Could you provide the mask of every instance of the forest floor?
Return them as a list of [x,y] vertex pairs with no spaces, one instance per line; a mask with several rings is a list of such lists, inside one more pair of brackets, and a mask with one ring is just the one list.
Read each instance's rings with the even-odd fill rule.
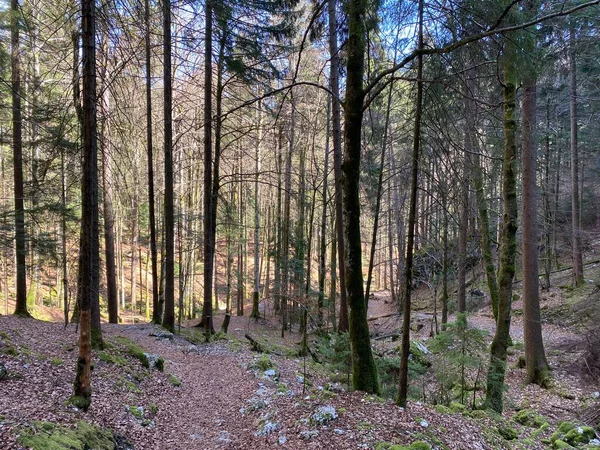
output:
[[[392,400],[347,390],[345,371],[297,355],[301,335],[296,331],[281,339],[279,325],[272,315],[257,322],[247,317],[232,317],[228,334],[208,344],[191,324],[180,334],[161,338],[162,328],[147,324],[116,325],[102,324],[107,349],[94,353],[93,394],[90,410],[84,413],[69,403],[77,353],[77,326],[0,315],[0,361],[9,373],[0,383],[0,449],[5,450],[31,447],[52,449],[85,448],[69,430],[85,428],[85,423],[111,430],[117,449],[262,449],[266,448],[331,449],[388,449],[392,443],[420,448],[415,442],[425,442],[438,449],[536,449],[553,447],[550,438],[564,420],[582,425],[587,421],[600,421],[600,383],[586,368],[590,320],[598,309],[600,297],[600,267],[590,269],[594,274],[585,287],[573,292],[568,286],[568,273],[553,277],[553,288],[542,296],[543,330],[548,358],[553,370],[553,385],[548,389],[524,384],[525,370],[516,364],[523,353],[523,330],[520,301],[514,302],[511,334],[513,341],[508,364],[505,412],[502,416],[465,409],[454,403],[450,408],[429,405],[431,394],[426,376],[416,381],[407,410],[397,407]],[[383,356],[398,347],[399,318],[386,290],[375,293],[368,305],[375,352]],[[415,303],[412,338],[427,346],[432,325],[430,290],[419,290]],[[468,318],[470,326],[493,333],[494,322],[485,299],[481,299]],[[164,359],[164,371],[143,367],[140,350]],[[325,358],[318,350],[323,341],[311,333],[308,344],[317,358]],[[252,352],[246,334],[262,344],[267,353]],[[67,437],[80,443],[66,445]]]

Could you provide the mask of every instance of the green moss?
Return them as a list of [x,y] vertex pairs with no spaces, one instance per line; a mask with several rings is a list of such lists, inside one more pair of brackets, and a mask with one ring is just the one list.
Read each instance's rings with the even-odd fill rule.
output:
[[140,420],[144,418],[144,411],[143,407],[139,406],[134,406],[128,405],[127,408],[128,412],[133,415],[136,419],[140,419]]
[[568,431],[562,440],[572,445],[583,444],[587,444],[590,440],[595,438],[595,431],[592,427],[586,426],[579,426]]
[[268,355],[264,354],[263,354],[259,357],[254,359],[250,366],[253,369],[255,369],[263,371],[274,368],[275,367],[273,363],[273,362]]
[[118,336],[114,338],[116,342],[124,346],[127,354],[140,361],[145,368],[149,368],[150,364],[148,359],[143,349],[138,345],[126,337]]
[[162,372],[164,371],[164,359],[161,357],[160,357],[156,360],[155,367],[156,369]]
[[116,447],[113,435],[109,430],[104,430],[98,427],[83,421],[79,421],[75,429],[64,427],[48,422],[34,422],[31,427],[22,430],[18,439],[18,443],[24,447],[30,448],[34,450],[84,450],[88,449],[101,450],[112,450]]
[[14,357],[18,356],[18,352],[16,348],[14,346],[10,345],[9,345],[4,348],[3,353],[8,356],[12,356]]
[[124,388],[126,390],[131,392],[135,394],[139,394],[143,392],[139,389],[139,388],[134,382],[123,377],[121,377],[117,383],[117,386]]
[[97,353],[98,359],[99,359],[104,362],[121,366],[123,366],[127,365],[127,361],[126,358],[116,354],[109,353],[105,351],[100,351]]
[[148,406],[148,410],[151,415],[154,416],[158,413],[159,409],[159,408],[156,404],[152,403],[149,405]]
[[86,411],[89,407],[91,403],[91,398],[87,398],[83,396],[73,396],[69,398],[69,403],[81,410]]
[[435,411],[441,414],[452,414],[453,412],[450,408],[441,404],[438,404],[434,406]]
[[450,409],[454,412],[463,412],[467,410],[466,406],[458,402],[451,402],[450,407]]
[[51,360],[51,364],[55,366],[60,366],[64,364],[64,361],[62,359],[58,358],[52,358]]
[[380,442],[375,445],[375,450],[430,450],[432,449],[431,445],[426,442],[422,441],[416,441],[411,444],[407,446],[386,442]]
[[563,441],[559,439],[553,443],[553,448],[558,449],[573,449],[576,448]]
[[501,426],[497,428],[499,433],[506,441],[514,440],[518,438],[519,434],[517,430],[511,427],[507,426]]
[[178,387],[182,386],[182,383],[180,379],[174,375],[173,374],[169,374],[168,377],[168,382],[173,386]]
[[514,421],[528,427],[537,428],[543,425],[546,421],[546,419],[535,411],[530,409],[523,409],[516,414],[513,418]]
[[374,429],[375,427],[375,425],[368,421],[360,421],[356,426],[357,429],[360,430],[367,430]]

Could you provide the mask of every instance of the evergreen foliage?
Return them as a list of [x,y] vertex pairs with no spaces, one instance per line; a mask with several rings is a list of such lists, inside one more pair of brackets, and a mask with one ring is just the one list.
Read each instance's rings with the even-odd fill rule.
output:
[[431,342],[430,347],[435,355],[433,359],[433,371],[438,384],[438,391],[434,395],[433,402],[449,406],[451,402],[458,401],[465,406],[471,399],[467,396],[472,392],[471,408],[475,408],[475,402],[477,391],[483,388],[482,378],[485,373],[487,352],[487,345],[486,340],[487,332],[474,328],[469,328],[466,313],[457,314],[456,322],[448,324],[446,329],[436,336]]

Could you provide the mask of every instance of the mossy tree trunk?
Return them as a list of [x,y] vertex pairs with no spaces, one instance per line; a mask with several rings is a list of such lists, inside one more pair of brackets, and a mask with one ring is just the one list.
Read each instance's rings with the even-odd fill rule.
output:
[[480,151],[476,135],[477,127],[475,120],[477,116],[477,105],[475,101],[477,87],[475,81],[477,73],[473,71],[471,78],[467,81],[468,85],[468,95],[466,96],[467,124],[467,131],[471,144],[473,159],[472,172],[471,170],[477,204],[479,220],[480,246],[484,262],[487,284],[491,301],[494,319],[497,320],[498,316],[498,284],[492,249],[492,241],[490,231],[490,223],[488,205],[488,200],[485,195],[485,190],[482,163],[481,165]]
[[173,332],[175,323],[174,308],[174,209],[174,203],[173,156],[172,121],[172,77],[171,14],[171,0],[163,0],[163,52],[164,112],[164,167],[165,175],[164,210],[165,256],[165,274],[163,326]]
[[347,56],[347,66],[344,138],[344,161],[342,167],[342,176],[344,216],[345,274],[344,284],[346,288],[349,310],[349,326],[352,354],[353,389],[378,394],[380,389],[377,371],[371,348],[366,306],[363,287],[362,260],[360,228],[360,204],[359,191],[362,123],[364,94],[363,81],[366,44],[365,35],[365,26],[367,2],[363,0],[351,0],[346,3],[349,32],[346,46]]
[[487,391],[485,403],[486,407],[500,413],[503,409],[503,399],[507,352],[509,337],[511,313],[512,287],[515,269],[517,217],[516,172],[516,134],[517,126],[515,114],[516,100],[516,79],[515,44],[508,36],[505,40],[503,59],[504,79],[503,93],[504,97],[503,114],[504,136],[503,161],[502,171],[503,175],[503,199],[504,203],[503,222],[500,249],[500,261],[498,281],[499,292],[497,328],[492,342],[490,362],[487,377]]

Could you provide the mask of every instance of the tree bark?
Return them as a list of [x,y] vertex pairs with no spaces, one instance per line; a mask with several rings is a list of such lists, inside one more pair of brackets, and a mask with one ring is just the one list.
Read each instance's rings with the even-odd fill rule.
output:
[[572,23],[569,30],[569,90],[570,112],[570,139],[571,161],[571,172],[572,184],[571,188],[572,204],[572,244],[573,266],[573,282],[574,286],[581,286],[584,282],[583,269],[583,262],[581,244],[580,207],[579,184],[578,132],[577,127],[577,97],[576,64],[575,39],[575,29]]
[[[118,302],[115,259],[114,227],[113,194],[112,186],[113,182],[112,176],[109,120],[110,106],[108,79],[108,30],[103,29],[102,38],[102,56],[103,62],[101,70],[102,94],[100,100],[101,115],[100,122],[100,139],[102,162],[102,172],[103,200],[105,255],[106,283],[106,292],[108,307],[109,323],[118,323]],[[107,15],[107,8],[105,7],[103,13]]]
[[[406,264],[404,276],[405,282],[404,290],[401,355],[399,382],[398,405],[406,407],[408,392],[408,362],[410,342],[410,326],[413,260],[413,248],[415,235],[417,202],[421,124],[423,89],[422,85],[423,63],[423,58],[420,54],[417,58],[417,91],[415,107],[415,119],[411,165],[411,189],[409,211],[406,257]],[[423,0],[419,0],[418,15],[418,38],[417,49],[421,50],[423,46]]]
[[[522,259],[523,281],[523,306],[525,354],[527,375],[527,382],[537,384],[544,387],[549,384],[549,367],[545,354],[542,334],[539,292],[538,261],[539,257],[538,244],[537,200],[536,174],[537,170],[536,110],[537,90],[537,78],[534,68],[526,67],[523,79],[522,127],[521,135],[522,139]],[[529,54],[535,54],[535,34],[527,39],[525,52]],[[535,0],[529,0],[526,5],[530,12],[534,14],[537,8]]]
[[19,19],[21,15],[18,0],[11,0],[11,62],[12,72],[11,76],[12,98],[12,117],[13,127],[12,132],[15,214],[16,275],[16,304],[14,314],[26,317],[30,317],[27,306],[26,261],[26,248],[23,177],[22,136],[21,91],[20,56],[20,46]]
[[379,170],[376,201],[374,216],[373,232],[372,235],[368,271],[365,294],[365,300],[368,307],[374,262],[375,255],[380,212],[383,186],[383,173],[387,144],[388,130],[390,115],[391,104],[393,87],[394,83],[392,81],[389,88],[384,126],[380,165]]
[[169,330],[174,331],[175,320],[174,309],[174,231],[173,152],[172,125],[172,74],[171,17],[171,0],[163,0],[163,54],[164,106],[164,157],[165,183],[164,206],[165,252],[165,279],[164,302],[165,309],[163,320],[163,326]]
[[328,0],[328,7],[330,67],[330,88],[334,96],[332,100],[332,134],[334,154],[334,183],[337,243],[338,257],[338,267],[340,283],[340,306],[338,332],[348,331],[348,302],[345,281],[345,252],[343,211],[342,150],[341,115],[341,106],[338,100],[339,96],[339,61],[337,37],[337,23],[336,10],[337,0]]
[[152,266],[152,304],[153,308],[152,317],[152,322],[160,325],[162,317],[162,305],[159,299],[159,286],[158,263],[157,240],[155,209],[154,178],[153,143],[152,102],[152,94],[151,83],[152,79],[151,62],[150,19],[150,9],[149,0],[144,0],[145,36],[145,53],[146,77],[145,81],[146,97],[146,123],[148,187],[149,217],[150,239]]
[[507,36],[505,43],[503,59],[504,77],[504,85],[503,89],[504,99],[503,111],[504,133],[503,166],[503,192],[504,207],[503,222],[500,249],[500,263],[498,281],[499,292],[498,303],[498,315],[496,331],[492,342],[490,362],[487,378],[487,390],[485,406],[501,414],[503,407],[503,393],[505,389],[504,378],[505,380],[507,351],[509,340],[513,280],[515,272],[517,217],[516,173],[516,131],[517,127],[515,115],[516,89],[515,43]]
[[362,124],[364,97],[363,82],[366,45],[365,36],[366,2],[359,0],[351,0],[347,4],[349,34],[347,44],[347,68],[344,120],[344,161],[342,167],[342,176],[344,216],[345,277],[342,281],[346,288],[349,310],[349,326],[352,354],[352,381],[354,389],[371,393],[379,393],[380,389],[377,370],[372,354],[363,285],[361,240],[360,231],[360,201],[359,196],[360,164],[362,140]]
[[83,145],[82,208],[82,215],[80,245],[78,298],[80,309],[80,325],[79,352],[74,389],[74,394],[80,408],[87,410],[91,402],[91,313],[92,305],[98,302],[99,274],[98,198],[97,143],[96,108],[95,26],[95,6],[93,0],[82,0],[82,51],[83,83],[83,127],[82,131]]
[[212,234],[212,224],[215,219],[213,215],[212,174],[212,21],[213,8],[211,0],[207,0],[206,4],[205,17],[205,36],[204,61],[205,65],[204,82],[204,213],[204,261],[203,294],[204,292],[202,321],[204,328],[206,341],[210,341],[210,336],[213,331],[212,300],[213,269],[215,250],[215,238]]

